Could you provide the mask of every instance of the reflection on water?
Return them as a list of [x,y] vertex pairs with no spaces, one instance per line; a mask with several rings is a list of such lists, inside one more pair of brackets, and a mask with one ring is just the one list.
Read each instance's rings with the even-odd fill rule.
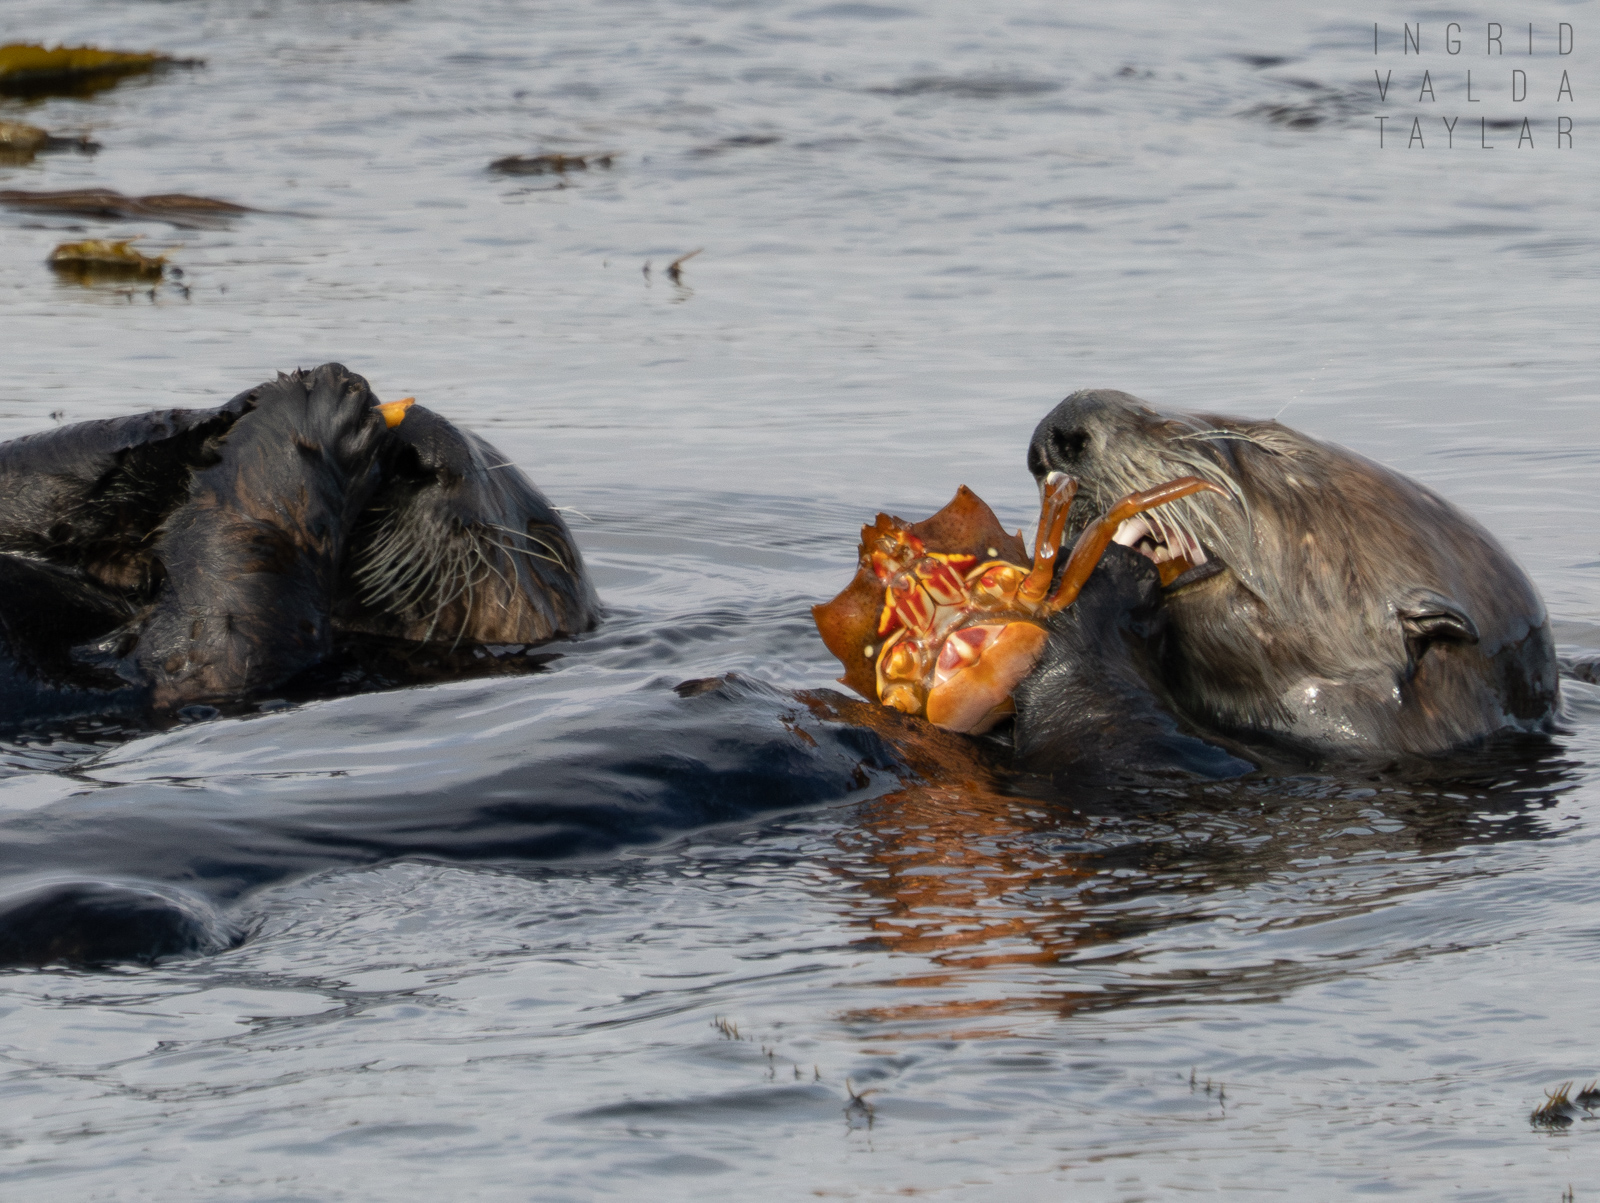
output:
[[[1353,972],[1347,957],[1320,963],[1240,964],[1218,972],[1169,972],[1143,964],[1151,937],[1228,911],[1241,934],[1361,915],[1460,874],[1456,860],[1472,845],[1553,838],[1543,815],[1577,784],[1579,767],[1544,740],[1515,740],[1411,779],[1375,772],[1360,782],[1324,777],[1200,785],[1116,798],[1121,813],[1103,814],[1112,802],[1103,796],[1045,802],[1018,793],[972,744],[856,703],[832,704],[842,716],[876,728],[904,755],[911,775],[901,787],[863,804],[836,838],[846,856],[835,870],[857,888],[850,919],[870,930],[869,946],[916,956],[917,971],[881,983],[922,992],[1006,983],[1004,996],[886,1004],[851,1013],[853,1020],[915,1025],[919,1039],[941,1024],[1041,1009],[1067,1017],[1079,1011],[1186,1001],[1268,1001],[1305,984]],[[1361,965],[1415,954],[1409,947],[1366,950]],[[943,1037],[1004,1034],[1001,1028],[956,1028]]]
[[[1316,1198],[1385,1191],[1440,1198],[1552,1197],[1581,1180],[1589,1131],[1533,1132],[1526,1113],[1559,1081],[1589,1078],[1597,968],[1592,818],[1600,693],[1581,666],[1600,660],[1594,282],[1600,272],[1592,153],[1377,151],[1372,130],[1370,20],[1303,3],[1229,11],[1142,0],[1085,18],[1058,5],[731,3],[249,4],[0,4],[15,37],[163,49],[207,64],[82,96],[0,100],[0,115],[102,146],[0,166],[0,188],[214,196],[262,210],[190,231],[140,217],[0,212],[0,436],[172,404],[211,405],[278,370],[336,360],[487,435],[573,515],[610,618],[536,675],[372,694],[162,731],[44,731],[0,754],[0,866],[8,883],[64,874],[157,882],[213,905],[250,937],[219,956],[99,971],[15,971],[0,977],[0,1175],[7,1197],[692,1199],[715,1195],[1119,1199],[1255,1189]],[[806,612],[849,574],[856,529],[876,510],[928,514],[966,482],[1016,528],[1037,514],[1025,440],[1055,399],[1085,386],[1123,387],[1165,406],[1273,416],[1412,473],[1480,518],[1527,565],[1550,605],[1569,666],[1567,731],[1548,748],[1500,748],[1440,770],[1055,797],[1005,774],[1003,755],[813,693],[836,675]],[[60,282],[43,263],[58,242],[135,236],[185,273],[154,291]],[[612,165],[512,175],[492,163],[609,154]],[[1536,1],[1514,20],[1579,25],[1587,7]],[[671,687],[734,672],[741,681],[685,698]],[[1577,88],[1580,130],[1598,101]]]

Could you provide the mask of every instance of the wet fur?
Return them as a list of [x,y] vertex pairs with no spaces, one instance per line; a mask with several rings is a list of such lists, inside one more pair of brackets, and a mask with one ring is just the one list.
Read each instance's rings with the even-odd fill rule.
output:
[[1195,536],[1217,563],[1177,580],[1164,596],[1170,635],[1155,677],[1185,715],[1224,731],[1267,736],[1323,751],[1437,754],[1505,729],[1548,730],[1558,702],[1556,659],[1544,605],[1526,575],[1481,526],[1426,488],[1361,456],[1267,421],[1159,413],[1124,392],[1096,390],[1071,395],[1039,425],[1029,447],[1029,466],[1036,476],[1063,470],[1083,483],[1071,524],[1077,528],[1120,496],[1182,474],[1196,474],[1227,488],[1235,503],[1204,493],[1167,508],[1159,517]]
[[[387,429],[366,380],[335,363],[282,376],[209,411],[174,410],[67,427],[0,445],[0,581],[24,584],[0,601],[5,719],[81,712],[100,697],[109,709],[152,704],[159,711],[242,698],[271,689],[328,660],[336,641],[380,636],[386,677],[396,661],[391,642],[443,640],[453,644],[529,644],[592,627],[599,608],[566,525],[529,481],[487,443],[416,406],[398,428]],[[52,611],[49,595],[79,618],[39,625]]]
[[361,519],[336,619],[341,628],[408,640],[485,643],[534,643],[591,626],[599,605],[565,523],[556,510],[520,470],[484,440],[415,405],[386,443],[384,481]]
[[253,407],[228,430],[216,463],[194,474],[188,498],[167,517],[153,552],[167,575],[151,611],[140,620],[135,645],[128,657],[139,678],[152,682],[157,707],[228,698],[270,686],[320,661],[331,650],[330,612],[351,526],[380,483],[377,455],[386,428],[366,381],[333,364],[281,378],[249,393]]
[[217,462],[219,441],[252,403],[246,395],[219,407],[201,410],[172,409],[61,427],[0,444],[0,550],[78,570],[94,582],[150,601],[162,578],[152,550],[162,521],[187,495],[191,473]]
[[1038,667],[1013,692],[1018,711],[1013,730],[1016,769],[1051,777],[1064,786],[1171,777],[1229,778],[1250,773],[1256,766],[1199,737],[1176,718],[1171,703],[1153,680],[1152,658],[1158,656],[1166,633],[1156,566],[1133,550],[1112,545],[1072,605],[1050,617],[1048,641]]

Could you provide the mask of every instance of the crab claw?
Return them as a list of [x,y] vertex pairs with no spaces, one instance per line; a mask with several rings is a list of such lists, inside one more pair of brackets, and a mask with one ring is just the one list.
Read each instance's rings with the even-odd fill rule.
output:
[[1041,513],[1036,537],[1032,570],[1023,581],[1018,591],[1018,601],[1030,612],[1044,599],[1054,574],[1055,559],[1059,551],[1068,514],[1079,487],[1077,480],[1063,473],[1051,472],[1042,483]]
[[1121,523],[1143,512],[1203,491],[1213,492],[1228,498],[1228,492],[1217,485],[1194,476],[1185,476],[1145,491],[1130,494],[1119,501],[1104,515],[1086,527],[1074,546],[1056,592],[1043,607],[1044,613],[1053,613],[1063,609],[1074,601],[1101,558]]
[[407,397],[396,401],[380,404],[374,407],[383,417],[388,428],[398,427],[404,419],[406,411],[415,403],[415,397]]
[[960,733],[981,734],[1010,711],[1012,691],[1034,668],[1042,654],[1048,635],[1043,628],[1030,622],[1013,622],[1002,627],[991,641],[987,641],[974,663],[958,668],[928,692],[925,713],[930,722],[944,729]]

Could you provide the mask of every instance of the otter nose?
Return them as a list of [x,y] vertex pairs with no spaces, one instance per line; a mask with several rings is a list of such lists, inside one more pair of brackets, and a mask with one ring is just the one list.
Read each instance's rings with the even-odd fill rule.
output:
[[1039,423],[1030,442],[1028,464],[1033,476],[1041,479],[1052,470],[1061,471],[1080,478],[1088,474],[1085,469],[1096,453],[1119,428],[1142,412],[1149,413],[1135,397],[1115,390],[1096,389],[1077,391],[1066,398]]
[[1028,451],[1028,466],[1031,473],[1041,481],[1053,472],[1063,472],[1074,476],[1091,438],[1089,431],[1081,425],[1070,421],[1058,424],[1052,420],[1053,415],[1044,421],[1035,432]]

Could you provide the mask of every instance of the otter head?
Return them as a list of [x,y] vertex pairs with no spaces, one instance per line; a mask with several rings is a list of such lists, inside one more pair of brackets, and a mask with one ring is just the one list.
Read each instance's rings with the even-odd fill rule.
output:
[[1075,533],[1122,496],[1179,476],[1193,475],[1223,488],[1233,505],[1216,494],[1200,494],[1123,523],[1114,541],[1141,552],[1157,564],[1165,587],[1186,587],[1230,567],[1251,590],[1258,587],[1246,500],[1228,440],[1247,436],[1219,427],[1217,419],[1159,413],[1131,395],[1113,390],[1089,390],[1071,394],[1036,427],[1028,452],[1028,468],[1041,483],[1054,470],[1077,478],[1081,487],[1068,528]]
[[1224,728],[1282,736],[1322,748],[1338,746],[1373,752],[1446,750],[1505,726],[1548,726],[1556,699],[1554,655],[1543,605],[1529,580],[1487,531],[1440,497],[1390,469],[1272,422],[1158,412],[1125,392],[1091,389],[1069,396],[1036,427],[1028,452],[1029,468],[1040,481],[1056,470],[1081,482],[1071,526],[1080,527],[1117,498],[1179,475],[1193,475],[1222,487],[1229,497],[1201,493],[1122,525],[1116,539],[1163,566],[1164,603],[1172,639],[1164,658],[1165,685],[1191,715]]

